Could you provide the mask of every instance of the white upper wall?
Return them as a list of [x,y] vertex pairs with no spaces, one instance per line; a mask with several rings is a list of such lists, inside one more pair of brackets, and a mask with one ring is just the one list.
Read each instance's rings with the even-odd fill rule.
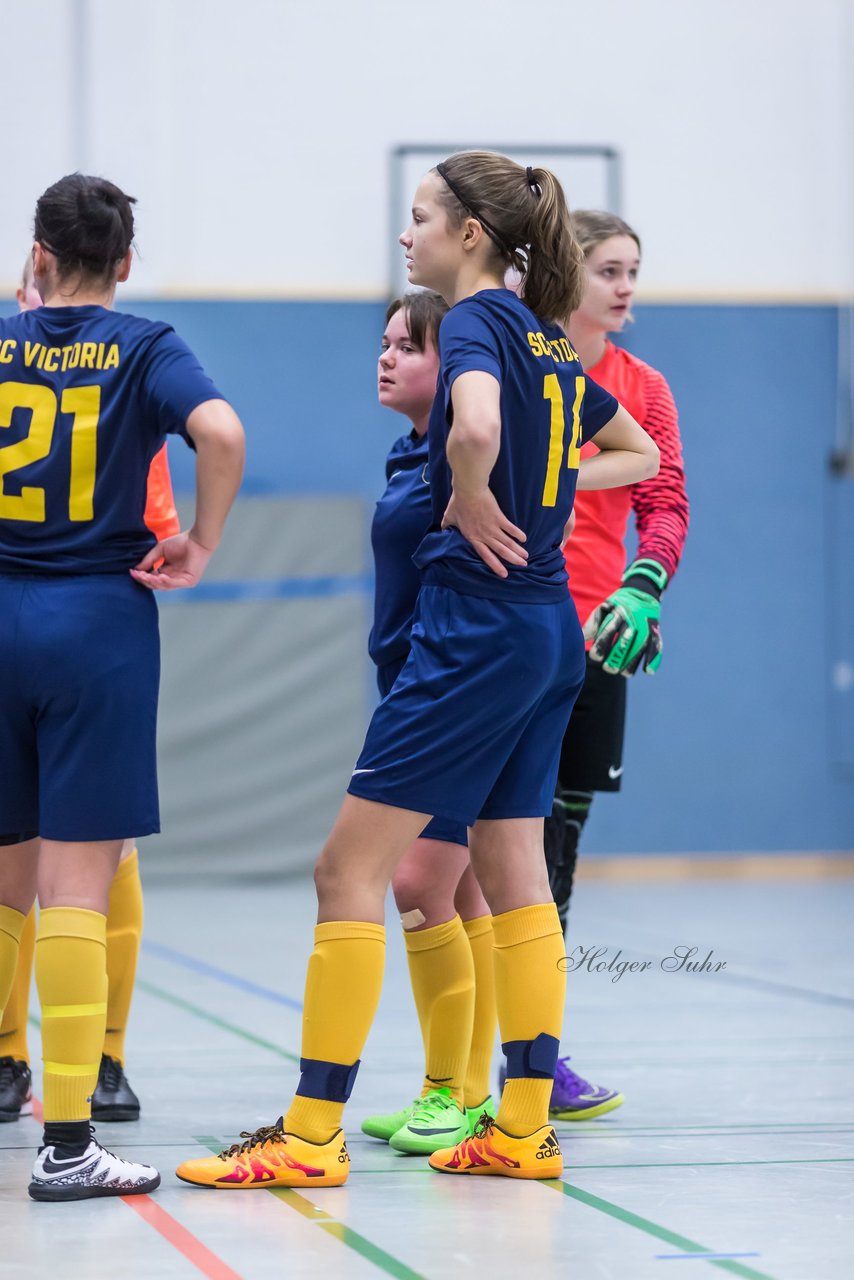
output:
[[619,147],[624,161],[622,211],[643,236],[645,293],[705,297],[837,294],[854,290],[854,0],[671,0],[468,0],[420,0],[145,0],[7,0],[0,9],[4,78],[4,190],[0,208],[0,281],[12,283],[29,244],[34,200],[53,179],[75,168],[105,174],[139,198],[137,293],[380,296],[388,285],[389,237],[388,152],[397,143],[441,141],[453,144],[602,143]]

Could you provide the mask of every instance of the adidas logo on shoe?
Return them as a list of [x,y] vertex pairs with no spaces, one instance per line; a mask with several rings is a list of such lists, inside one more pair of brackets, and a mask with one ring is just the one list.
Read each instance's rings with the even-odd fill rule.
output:
[[561,1152],[559,1144],[553,1131],[551,1131],[539,1148],[536,1154],[536,1158],[540,1160],[561,1156]]
[[347,1149],[346,1142],[343,1142],[338,1157],[338,1162],[342,1164],[349,1164],[350,1160],[349,1154]]

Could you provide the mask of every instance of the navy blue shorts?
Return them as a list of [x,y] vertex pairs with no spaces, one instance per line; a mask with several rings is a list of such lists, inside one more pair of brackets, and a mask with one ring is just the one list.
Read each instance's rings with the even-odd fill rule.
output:
[[[434,816],[421,833],[421,838],[437,840],[468,847],[468,829],[464,823],[458,822],[439,816]],[[381,697],[385,698],[391,690],[406,661],[405,656],[377,668],[377,683]]]
[[0,832],[37,832],[44,838],[62,841],[98,841],[148,835],[160,830],[156,770],[156,720],[159,677],[159,632],[157,606],[152,593],[124,575],[30,577],[0,575]]
[[561,744],[573,704],[584,678],[585,654],[577,613],[568,594],[552,604],[522,604],[465,595],[440,586],[422,586],[411,631],[411,652],[393,688],[376,709],[348,789],[350,793],[377,802],[445,817],[471,826],[478,820],[545,816],[551,812]]

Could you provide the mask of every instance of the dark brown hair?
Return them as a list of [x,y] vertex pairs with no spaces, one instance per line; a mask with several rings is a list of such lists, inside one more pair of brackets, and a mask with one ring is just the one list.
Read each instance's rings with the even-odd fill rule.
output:
[[641,253],[641,242],[638,235],[631,226],[618,216],[609,212],[583,209],[574,211],[571,215],[571,221],[574,233],[586,257],[597,244],[616,236],[627,236],[633,239],[637,245],[639,254]]
[[386,325],[400,309],[404,311],[410,337],[414,345],[422,352],[426,351],[428,340],[438,354],[438,333],[442,318],[448,311],[448,303],[437,293],[429,289],[419,292],[407,293],[395,299],[389,304],[386,314]]
[[501,262],[523,273],[522,297],[540,319],[561,323],[579,304],[584,288],[583,255],[573,232],[563,187],[548,168],[525,168],[503,155],[486,151],[472,151],[452,155],[441,165],[458,195],[444,182],[439,196],[455,226],[461,225],[467,216],[482,216]]
[[75,173],[64,177],[47,189],[37,202],[34,223],[34,239],[56,257],[60,278],[78,274],[106,281],[110,280],[130,248],[134,232],[133,205],[136,201],[106,179]]

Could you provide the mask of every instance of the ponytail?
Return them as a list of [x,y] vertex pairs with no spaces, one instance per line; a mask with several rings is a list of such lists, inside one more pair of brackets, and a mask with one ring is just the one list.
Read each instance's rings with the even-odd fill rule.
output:
[[538,316],[561,323],[580,305],[585,285],[584,254],[574,234],[563,188],[553,173],[546,168],[536,168],[530,172],[541,193],[532,213],[529,256],[527,270],[523,279],[522,292],[525,301]]

